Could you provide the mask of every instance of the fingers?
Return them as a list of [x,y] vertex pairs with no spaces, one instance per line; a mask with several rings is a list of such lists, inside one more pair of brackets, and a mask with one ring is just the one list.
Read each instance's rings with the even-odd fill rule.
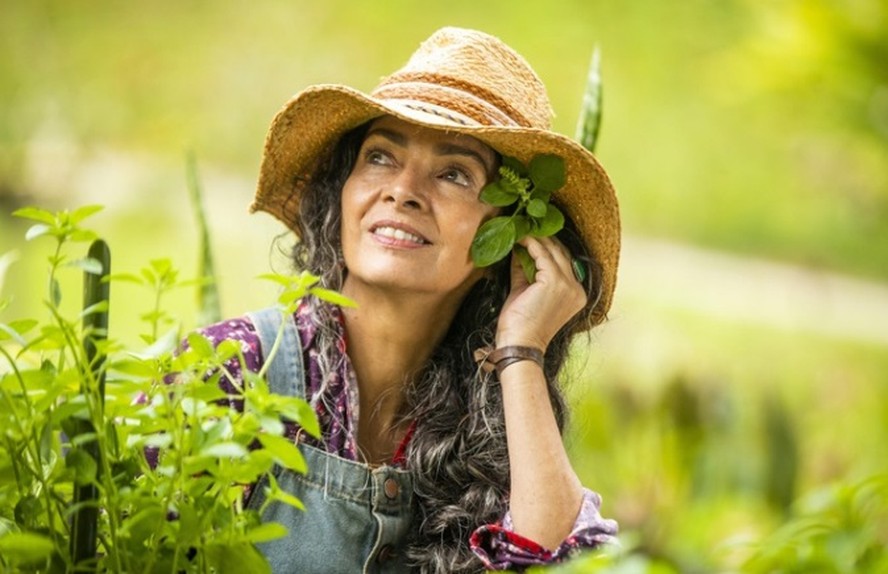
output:
[[584,287],[575,277],[569,251],[555,238],[537,238],[527,237],[518,242],[526,248],[537,269],[536,279],[528,285],[516,257],[513,255],[512,278],[512,290],[500,316],[497,335],[497,345],[520,344],[544,349],[561,328],[587,304],[587,294]]
[[527,248],[537,267],[538,271],[553,273],[567,280],[576,281],[572,265],[572,256],[565,246],[559,241],[552,237],[535,238],[526,236],[520,243]]

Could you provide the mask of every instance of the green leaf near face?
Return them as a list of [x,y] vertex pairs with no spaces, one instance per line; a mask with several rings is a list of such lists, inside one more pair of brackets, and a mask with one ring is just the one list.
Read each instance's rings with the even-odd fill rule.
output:
[[564,161],[559,156],[548,154],[536,155],[531,161],[529,167],[529,174],[534,183],[536,188],[540,188],[547,191],[554,191],[562,187],[565,182],[565,174]]
[[513,223],[515,227],[515,242],[519,241],[529,234],[533,224],[531,218],[524,215],[515,215],[513,218]]
[[527,213],[533,217],[538,219],[546,216],[547,210],[547,204],[539,199],[531,199],[528,203],[526,209]]
[[480,195],[480,199],[484,202],[494,206],[501,207],[510,205],[516,202],[520,196],[516,191],[510,188],[512,186],[505,186],[502,179],[498,179],[483,188]]
[[536,220],[530,234],[536,237],[548,237],[553,235],[563,228],[565,219],[563,214],[556,206],[549,204],[544,217]]
[[516,245],[514,251],[515,254],[521,266],[526,279],[528,283],[532,283],[535,280],[536,268],[534,261],[527,250],[521,245]]
[[515,226],[511,217],[507,216],[500,216],[485,222],[478,230],[471,246],[470,253],[476,267],[486,267],[504,258],[511,250],[516,239]]
[[528,171],[524,164],[516,158],[509,156],[502,156],[502,166],[506,167],[516,172],[518,175],[523,177],[527,175]]

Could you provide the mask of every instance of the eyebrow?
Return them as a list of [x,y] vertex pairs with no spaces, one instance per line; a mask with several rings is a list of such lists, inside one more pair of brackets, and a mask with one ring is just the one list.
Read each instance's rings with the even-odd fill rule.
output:
[[[453,143],[438,143],[435,148],[436,153],[440,155],[457,155],[475,159],[482,167],[488,176],[493,172],[493,167],[490,162],[479,152],[469,147]],[[406,147],[408,142],[408,137],[404,134],[394,130],[380,127],[377,127],[370,130],[366,137],[378,135],[401,147]]]

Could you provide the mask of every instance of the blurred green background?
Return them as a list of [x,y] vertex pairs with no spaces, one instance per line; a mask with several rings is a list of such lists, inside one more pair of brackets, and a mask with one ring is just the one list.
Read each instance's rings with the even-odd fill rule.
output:
[[[655,0],[534,2],[460,0],[425,4],[403,0],[222,2],[157,0],[145,3],[6,0],[0,18],[0,254],[16,254],[0,261],[0,289],[14,300],[0,321],[42,313],[46,240],[24,243],[25,223],[8,215],[24,204],[62,210],[96,202],[107,207],[91,224],[111,245],[115,272],[135,272],[153,258],[170,258],[186,277],[197,273],[198,237],[186,188],[186,153],[195,153],[210,225],[225,316],[268,304],[275,289],[253,278],[269,270],[286,271],[284,227],[266,214],[247,216],[268,123],[290,96],[311,83],[344,83],[366,90],[403,63],[419,42],[441,25],[475,27],[500,36],[528,59],[549,88],[559,132],[573,135],[591,50],[601,46],[605,115],[597,151],[618,189],[625,232],[620,279],[610,321],[578,344],[570,391],[576,406],[568,441],[581,478],[604,497],[603,513],[620,521],[628,548],[682,572],[767,568],[763,547],[778,545],[775,529],[815,513],[824,521],[828,541],[809,550],[840,571],[862,567],[888,539],[888,504],[884,487],[858,514],[829,510],[864,478],[888,472],[888,160],[888,0],[660,1]],[[126,344],[138,344],[139,316],[153,304],[139,289],[120,283],[113,294],[111,329]],[[194,292],[183,290],[164,303],[189,328],[196,322]],[[810,533],[795,534],[783,562],[802,561]],[[67,293],[76,293],[79,277],[72,270]]]

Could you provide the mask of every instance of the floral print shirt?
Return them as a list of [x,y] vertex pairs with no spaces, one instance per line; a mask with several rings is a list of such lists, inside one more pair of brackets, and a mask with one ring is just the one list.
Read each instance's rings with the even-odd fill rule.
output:
[[[341,314],[339,323],[341,330],[337,342],[338,350],[344,358],[336,372],[324,374],[321,369],[320,352],[316,345],[316,327],[311,318],[313,305],[320,304],[306,297],[293,316],[301,339],[306,377],[306,398],[315,410],[321,428],[321,439],[315,439],[303,433],[293,423],[287,426],[287,435],[294,440],[300,440],[348,460],[358,460],[357,433],[357,421],[358,389],[356,376],[346,353],[346,342]],[[511,528],[511,519],[508,513],[496,524],[482,525],[474,531],[469,540],[471,548],[488,569],[522,569],[528,566],[557,563],[583,550],[614,541],[618,525],[612,520],[602,518],[599,512],[601,500],[598,494],[586,489],[581,508],[571,533],[556,549],[548,549],[514,532]],[[244,356],[244,367],[258,373],[264,361],[258,334],[248,316],[224,321],[204,328],[199,331],[215,345],[226,339],[239,342]],[[392,464],[402,466],[404,449],[412,434],[412,425],[392,459]],[[233,378],[241,379],[241,366],[236,356],[225,366]],[[221,384],[228,393],[235,394],[235,386],[224,377]]]

